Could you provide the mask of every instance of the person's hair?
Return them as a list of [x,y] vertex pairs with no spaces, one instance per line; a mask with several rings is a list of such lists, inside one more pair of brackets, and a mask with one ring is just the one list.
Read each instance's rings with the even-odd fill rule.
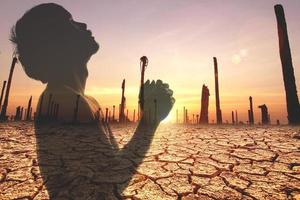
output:
[[63,52],[67,50],[64,46],[67,36],[64,30],[65,25],[71,17],[70,13],[61,6],[53,3],[48,3],[46,4],[41,4],[32,8],[28,11],[17,21],[15,26],[12,27],[10,40],[15,44],[16,52],[26,74],[32,78],[46,83],[58,73],[55,67],[60,67],[57,62],[63,60],[64,54]]

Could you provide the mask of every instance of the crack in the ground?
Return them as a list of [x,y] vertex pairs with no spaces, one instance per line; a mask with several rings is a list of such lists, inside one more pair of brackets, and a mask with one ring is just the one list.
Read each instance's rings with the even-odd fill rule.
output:
[[[209,126],[202,127],[177,125],[172,127],[166,125],[159,128],[150,148],[144,158],[139,153],[132,150],[130,154],[122,156],[120,162],[123,166],[100,165],[96,167],[92,164],[98,161],[97,155],[102,159],[109,159],[111,155],[107,150],[105,144],[98,140],[91,140],[82,135],[78,136],[77,146],[70,145],[66,140],[61,143],[68,148],[71,157],[66,160],[63,156],[58,160],[52,160],[56,155],[42,148],[39,153],[43,155],[48,155],[49,160],[39,163],[37,157],[35,149],[35,138],[34,129],[31,123],[1,123],[0,128],[1,132],[0,141],[1,154],[0,159],[0,199],[34,199],[47,198],[46,184],[47,180],[43,180],[38,167],[48,167],[54,174],[56,168],[65,169],[68,174],[79,167],[68,165],[71,163],[87,159],[82,175],[61,184],[61,188],[68,187],[72,190],[77,190],[75,184],[86,182],[94,187],[101,187],[112,183],[112,194],[115,199],[197,199],[205,198],[212,199],[263,199],[267,196],[272,196],[275,200],[277,195],[283,196],[287,199],[291,199],[300,194],[300,141],[292,137],[293,133],[298,131],[298,127],[279,127]],[[117,142],[121,149],[129,140],[135,127],[130,125],[126,127],[120,125],[111,128],[116,131]],[[44,136],[50,135],[54,137],[60,134],[66,137],[67,130],[59,134],[53,126]],[[98,176],[99,169],[105,177],[105,171],[113,169],[113,173],[106,179]],[[122,173],[129,173],[133,175],[132,180],[122,178]],[[139,149],[144,145],[142,140],[135,148]],[[126,185],[129,180],[128,186],[120,192],[121,185]],[[97,141],[101,144],[99,149],[93,149],[98,146]],[[138,164],[142,158],[144,160],[141,165]],[[75,154],[89,155],[86,157]]]

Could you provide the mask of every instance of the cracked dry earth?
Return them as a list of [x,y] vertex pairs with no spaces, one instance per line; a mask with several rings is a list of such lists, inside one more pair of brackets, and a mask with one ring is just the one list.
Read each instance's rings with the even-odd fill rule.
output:
[[[111,174],[107,176],[117,188],[128,180],[128,184],[122,191],[116,190],[114,195],[118,198],[129,199],[239,199],[300,199],[300,138],[295,136],[300,133],[300,127],[278,126],[263,127],[235,126],[205,126],[161,125],[156,132],[151,145],[141,165],[134,171],[132,179],[124,180],[121,175],[115,176]],[[41,175],[37,158],[35,132],[33,124],[28,122],[12,123],[0,123],[0,199],[50,199]],[[130,140],[134,129],[134,125],[126,126],[112,125],[112,130],[121,148]],[[121,162],[124,169],[135,164],[135,160],[124,157]],[[81,140],[85,142],[84,150],[95,153],[100,152],[88,145],[91,140]],[[95,181],[91,187],[97,187],[100,183]],[[51,163],[51,157],[49,157],[49,166]],[[143,141],[139,142],[143,145]]]

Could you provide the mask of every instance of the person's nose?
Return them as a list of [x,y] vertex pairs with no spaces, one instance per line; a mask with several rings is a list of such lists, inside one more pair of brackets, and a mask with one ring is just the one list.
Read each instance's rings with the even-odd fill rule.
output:
[[87,30],[87,25],[84,23],[79,22],[75,22],[75,23],[80,29]]

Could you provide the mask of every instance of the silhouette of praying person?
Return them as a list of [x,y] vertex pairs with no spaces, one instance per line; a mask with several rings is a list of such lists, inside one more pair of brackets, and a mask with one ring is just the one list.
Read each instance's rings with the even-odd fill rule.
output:
[[[74,21],[70,13],[61,6],[53,3],[37,5],[25,13],[17,22],[12,31],[11,40],[15,43],[18,56],[26,74],[30,77],[48,85],[41,95],[37,107],[37,112],[41,110],[41,115],[48,117],[52,112],[52,101],[60,107],[56,118],[61,122],[74,122],[74,107],[78,103],[76,122],[81,122],[81,126],[68,123],[47,123],[47,120],[42,123],[35,122],[35,128],[37,147],[37,163],[49,196],[42,198],[59,199],[124,199],[122,192],[128,185],[137,168],[141,163],[150,145],[156,129],[161,121],[168,115],[175,101],[173,94],[168,85],[159,80],[150,83],[149,79],[144,85],[144,94],[145,102],[143,112],[148,112],[147,117],[157,120],[152,123],[142,123],[148,120],[143,114],[141,120],[128,143],[121,150],[108,125],[100,121],[96,123],[88,123],[97,121],[97,113],[101,108],[95,99],[84,94],[86,82],[88,75],[87,63],[91,57],[99,48],[86,24]],[[158,112],[153,112],[156,108]]]
[[48,84],[43,94],[44,94],[44,101],[41,115],[49,115],[48,106],[51,102],[47,102],[51,93],[52,95],[52,100],[59,104],[61,109],[58,118],[67,122],[73,120],[74,107],[77,95],[80,95],[80,100],[79,121],[84,122],[92,121],[94,111],[98,105],[95,100],[84,95],[86,80],[88,76],[87,63],[91,56],[98,51],[99,46],[92,36],[91,30],[87,30],[87,25],[73,20],[71,14],[62,7],[55,4],[43,4],[37,6],[26,12],[22,18],[18,20],[15,26],[15,30],[12,35],[12,40],[16,45],[20,61],[27,75],[32,78]]

